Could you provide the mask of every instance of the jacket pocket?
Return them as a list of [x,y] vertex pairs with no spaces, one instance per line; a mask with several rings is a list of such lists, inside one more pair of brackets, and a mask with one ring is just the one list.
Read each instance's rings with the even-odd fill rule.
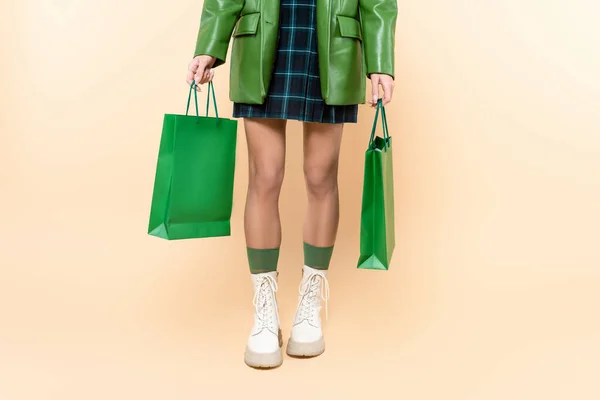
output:
[[234,37],[249,35],[255,35],[257,32],[260,15],[260,13],[256,12],[258,13],[254,13],[243,15],[239,18],[238,22],[232,35]]
[[326,101],[330,104],[359,104],[364,102],[365,95],[366,91],[365,87],[366,81],[363,71],[362,34],[361,25],[359,20],[350,16],[336,15],[335,18],[336,26],[330,38],[330,42],[328,60],[328,71],[327,83],[329,88]]
[[242,15],[239,19],[232,35],[233,39],[231,56],[230,79],[230,99],[235,102],[254,104],[258,104],[262,103],[264,94],[262,73],[263,71],[263,34],[260,22],[261,13],[257,12]]
[[339,15],[337,17],[340,34],[343,37],[354,38],[362,41],[362,32],[360,23],[357,19],[350,17]]

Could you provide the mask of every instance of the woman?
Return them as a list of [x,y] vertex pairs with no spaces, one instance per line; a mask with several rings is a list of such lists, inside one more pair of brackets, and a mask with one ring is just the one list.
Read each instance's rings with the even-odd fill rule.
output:
[[397,8],[395,0],[205,0],[194,57],[189,66],[187,83],[200,85],[212,80],[215,68],[225,62],[230,41],[233,36],[230,78],[230,98],[234,103],[234,118],[244,118],[249,155],[249,183],[245,213],[245,230],[248,258],[254,290],[254,324],[247,343],[245,361],[249,366],[264,368],[280,366],[282,362],[282,340],[275,293],[277,289],[277,267],[281,234],[278,200],[283,179],[287,120],[303,121],[304,132],[304,169],[308,198],[308,207],[304,227],[304,263],[297,309],[286,351],[289,356],[318,356],[325,350],[320,318],[321,298],[328,300],[328,283],[326,277],[338,228],[339,204],[337,181],[340,145],[344,123],[356,123],[359,104],[365,103],[365,75],[371,79],[372,89],[371,105],[375,106],[379,98],[379,85],[383,87],[383,105],[392,98],[394,67],[394,42]]

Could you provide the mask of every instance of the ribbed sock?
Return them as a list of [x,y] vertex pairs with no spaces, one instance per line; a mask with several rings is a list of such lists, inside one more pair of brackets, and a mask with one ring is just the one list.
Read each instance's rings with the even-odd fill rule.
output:
[[277,269],[279,254],[279,248],[271,249],[259,249],[247,248],[247,254],[249,263],[250,271],[253,274],[272,272],[276,271]]
[[305,242],[304,245],[304,264],[309,267],[316,269],[323,270],[328,270],[333,251],[333,246],[329,247],[319,247],[313,246]]

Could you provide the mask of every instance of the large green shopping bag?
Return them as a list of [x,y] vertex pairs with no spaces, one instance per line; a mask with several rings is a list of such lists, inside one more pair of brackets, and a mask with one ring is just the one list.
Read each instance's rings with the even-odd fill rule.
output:
[[[165,114],[163,122],[163,127],[159,150],[148,230],[148,234],[169,240],[226,236],[230,235],[230,220],[232,209],[237,133],[237,121],[218,116],[215,92],[211,82],[208,86],[206,116],[199,116],[197,94],[194,83],[191,84],[188,98],[186,115]],[[188,115],[192,92],[194,93],[196,116]],[[215,110],[215,117],[208,117],[211,92]]]
[[[357,268],[364,269],[388,270],[395,246],[394,190],[393,179],[392,144],[388,129],[385,109],[379,99],[367,152],[366,150],[365,162],[363,192],[361,218],[360,245],[360,255]],[[382,117],[383,137],[375,135],[380,112]]]

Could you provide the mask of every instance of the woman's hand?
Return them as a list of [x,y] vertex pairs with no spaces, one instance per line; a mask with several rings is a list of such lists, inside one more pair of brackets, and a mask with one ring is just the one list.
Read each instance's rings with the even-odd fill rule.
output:
[[188,67],[188,72],[186,81],[190,86],[195,80],[196,86],[196,90],[200,91],[199,85],[212,81],[214,74],[214,70],[211,69],[214,64],[217,58],[211,56],[205,55],[199,55],[194,58],[190,63]]
[[394,85],[394,81],[392,77],[388,75],[384,74],[371,74],[370,77],[372,88],[372,97],[368,103],[373,107],[375,107],[379,98],[379,86],[381,85],[383,89],[383,95],[382,104],[385,105],[391,101],[393,93]]

